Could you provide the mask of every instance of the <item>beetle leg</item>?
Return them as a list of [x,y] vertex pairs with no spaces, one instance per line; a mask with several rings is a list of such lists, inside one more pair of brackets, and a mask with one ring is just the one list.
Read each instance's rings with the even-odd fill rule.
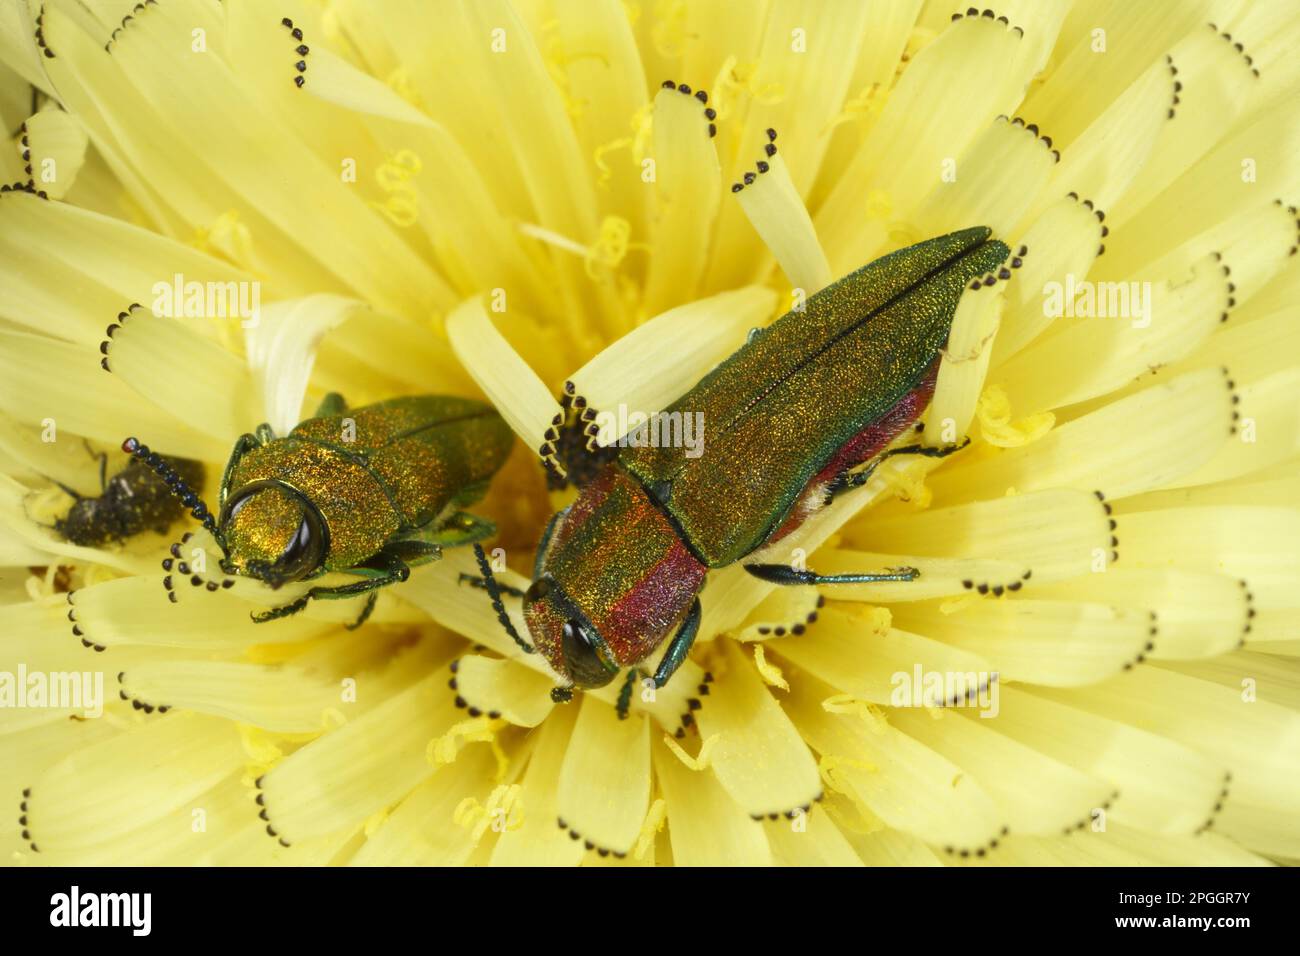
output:
[[254,434],[244,433],[237,440],[225,467],[219,487],[218,496],[218,509],[220,510],[224,505],[228,496],[230,483],[235,469],[239,461],[246,452],[260,446],[261,442]]
[[50,479],[53,483],[57,487],[76,501],[80,501],[83,497],[79,492],[67,485],[54,479]]
[[821,575],[809,570],[799,570],[784,564],[755,564],[744,564],[745,570],[759,579],[780,585],[824,585],[892,582],[909,582],[919,577],[920,573],[916,568],[908,567],[892,568],[882,573],[865,573],[826,575]]
[[654,675],[655,688],[662,688],[684,661],[698,633],[701,620],[701,606],[698,598],[693,601],[691,608],[678,631],[673,637]]
[[314,417],[319,418],[332,417],[340,415],[346,411],[348,406],[343,396],[337,392],[330,392],[325,395],[315,413]]
[[262,623],[295,614],[303,610],[312,599],[341,600],[364,594],[369,594],[368,606],[352,627],[359,626],[368,617],[376,598],[375,591],[386,586],[408,580],[410,569],[407,564],[395,555],[381,552],[381,558],[386,562],[386,569],[380,574],[352,584],[326,587],[322,586],[311,588],[308,592],[289,604],[252,616],[254,623]]
[[[461,573],[458,580],[462,583],[467,583],[474,587],[486,590],[487,586],[486,579],[481,577],[465,573]],[[522,589],[496,582],[496,586],[500,593],[507,594],[521,599],[525,593]]]
[[941,447],[932,447],[920,445],[912,445],[895,448],[882,453],[864,469],[858,472],[843,472],[830,482],[827,488],[826,504],[830,504],[838,495],[866,484],[876,469],[885,459],[897,455],[910,454],[933,458],[944,458],[966,447],[970,441],[969,436],[960,444]]
[[436,528],[426,530],[419,533],[418,538],[436,543],[442,547],[455,547],[470,544],[487,539],[496,533],[496,525],[491,521],[463,511],[457,511]]
[[569,511],[569,506],[551,516],[536,551],[533,572],[534,579],[540,577],[546,554],[552,537],[559,522]]
[[345,630],[354,630],[362,626],[368,619],[372,613],[377,602],[377,591],[371,591],[362,612],[354,622],[345,626]]
[[639,673],[638,668],[633,668],[628,671],[617,699],[616,710],[619,720],[627,719],[629,713],[633,684]]

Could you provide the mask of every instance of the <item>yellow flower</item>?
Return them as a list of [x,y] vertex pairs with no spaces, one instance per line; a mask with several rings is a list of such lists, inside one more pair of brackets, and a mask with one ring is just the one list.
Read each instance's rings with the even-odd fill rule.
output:
[[[291,3],[286,13],[254,0],[171,0],[134,7],[54,0],[0,18],[0,112],[16,149],[1,152],[0,247],[0,702],[20,671],[50,681],[45,706],[0,707],[4,858],[12,863],[421,864],[1234,864],[1300,860],[1300,464],[1297,230],[1300,24],[1284,2],[1021,3],[1010,14],[915,1],[743,3]],[[384,591],[368,624],[350,632],[360,601],[315,602],[295,617],[255,626],[249,614],[300,595],[243,578],[210,594],[204,535],[190,539],[169,600],[159,567],[172,537],[147,530],[118,545],[73,544],[55,526],[75,494],[98,494],[100,452],[114,475],[125,436],[206,465],[210,493],[238,435],[266,419],[281,434],[336,389],[356,405],[403,393],[486,394],[522,439],[481,509],[499,525],[503,583],[520,587],[546,519],[573,491],[548,492],[535,452],[581,467],[555,416],[578,416],[607,445],[627,430],[616,410],[663,408],[760,327],[866,261],[925,238],[982,223],[1017,251],[1004,280],[960,304],[923,434],[933,444],[972,443],[945,461],[900,457],[770,551],[828,574],[914,564],[918,582],[777,589],[733,566],[710,575],[698,647],[665,689],[633,688],[630,719],[616,717],[617,685],[553,705],[553,674],[504,635],[464,548]],[[102,711],[53,682],[84,673],[104,680]]]

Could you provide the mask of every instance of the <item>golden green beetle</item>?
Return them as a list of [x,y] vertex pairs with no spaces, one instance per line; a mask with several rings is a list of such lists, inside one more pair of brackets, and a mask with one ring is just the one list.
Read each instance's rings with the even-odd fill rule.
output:
[[[265,424],[237,441],[221,478],[217,517],[162,457],[130,437],[122,449],[151,467],[212,535],[223,552],[222,571],[259,579],[273,588],[339,571],[363,579],[354,583],[314,587],[290,603],[252,616],[259,623],[298,613],[313,599],[341,599],[369,595],[355,628],[365,621],[374,607],[377,589],[408,579],[410,568],[439,558],[442,548],[480,541],[496,532],[492,522],[460,510],[480,499],[510,450],[514,436],[498,414],[482,402],[449,396],[404,396],[348,411],[343,397],[331,392],[316,413],[280,438]],[[175,545],[163,568],[170,574],[181,554]]]

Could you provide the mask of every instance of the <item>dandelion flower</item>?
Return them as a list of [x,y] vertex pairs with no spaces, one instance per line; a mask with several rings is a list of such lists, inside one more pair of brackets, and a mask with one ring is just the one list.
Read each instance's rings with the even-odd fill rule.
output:
[[[0,455],[1,662],[8,673],[103,676],[102,714],[64,700],[0,710],[4,858],[15,864],[1246,864],[1300,860],[1300,558],[1300,431],[1297,424],[1300,22],[1284,3],[1016,3],[992,11],[941,3],[426,3],[48,0],[0,10],[0,111],[15,148],[0,155]],[[487,396],[521,439],[481,508],[500,528],[493,555],[502,583],[522,588],[541,529],[582,478],[630,427],[618,411],[662,409],[764,326],[837,278],[888,252],[975,224],[990,227],[1015,258],[961,301],[919,441],[970,446],[943,460],[901,456],[770,550],[826,574],[915,565],[919,581],[780,590],[734,566],[710,574],[697,647],[666,688],[633,688],[629,719],[616,715],[617,685],[554,704],[554,673],[506,636],[463,547],[382,593],[372,618],[351,632],[359,601],[316,602],[292,618],[255,625],[249,615],[302,593],[242,578],[224,588],[202,531],[186,541],[168,596],[159,563],[182,526],[78,545],[58,532],[74,495],[97,495],[126,435],[204,467],[209,495],[237,437],[265,420],[281,434],[335,390],[357,405],[404,393]]]

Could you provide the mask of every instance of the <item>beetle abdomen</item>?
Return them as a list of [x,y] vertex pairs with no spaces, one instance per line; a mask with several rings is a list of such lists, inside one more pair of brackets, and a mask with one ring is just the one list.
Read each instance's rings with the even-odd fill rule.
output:
[[938,367],[937,361],[918,387],[909,392],[885,416],[867,426],[839,451],[829,464],[811,481],[777,530],[764,542],[765,546],[788,535],[828,503],[829,484],[843,473],[876,457],[901,434],[917,421],[931,400],[936,382]]

